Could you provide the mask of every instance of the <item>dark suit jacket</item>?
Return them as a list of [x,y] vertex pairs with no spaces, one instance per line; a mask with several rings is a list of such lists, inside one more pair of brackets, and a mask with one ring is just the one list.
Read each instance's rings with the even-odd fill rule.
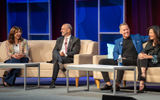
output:
[[[74,55],[79,53],[80,51],[80,39],[77,38],[73,36],[71,36],[68,46],[67,53],[67,57],[72,58],[74,57]],[[63,37],[59,37],[56,42],[56,44],[52,52],[52,57],[57,55],[57,53],[58,55],[60,50],[61,50],[63,43],[64,37],[62,36]]]

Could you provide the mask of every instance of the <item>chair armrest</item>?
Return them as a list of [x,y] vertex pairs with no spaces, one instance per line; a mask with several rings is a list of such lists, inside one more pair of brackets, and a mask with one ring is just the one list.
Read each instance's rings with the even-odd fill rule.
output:
[[75,55],[74,56],[74,64],[92,64],[92,59],[93,55],[91,54],[77,54]]
[[93,58],[93,64],[99,64],[99,61],[102,59],[106,59],[107,57],[107,55],[94,55]]
[[3,61],[0,56],[0,62],[4,62]]

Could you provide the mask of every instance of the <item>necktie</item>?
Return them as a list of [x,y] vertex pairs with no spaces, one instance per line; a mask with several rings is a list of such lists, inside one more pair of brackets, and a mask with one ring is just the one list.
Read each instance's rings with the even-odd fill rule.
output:
[[67,44],[68,38],[65,38],[65,53],[67,53],[68,44],[67,46]]

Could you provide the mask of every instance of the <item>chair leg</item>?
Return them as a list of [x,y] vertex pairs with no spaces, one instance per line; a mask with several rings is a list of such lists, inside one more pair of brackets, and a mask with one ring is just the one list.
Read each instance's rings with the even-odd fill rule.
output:
[[95,79],[95,83],[96,83],[98,90],[100,87],[100,80],[99,79]]
[[126,87],[126,82],[127,81],[123,80],[123,87]]
[[75,79],[76,87],[80,86],[79,85],[79,77],[76,77]]

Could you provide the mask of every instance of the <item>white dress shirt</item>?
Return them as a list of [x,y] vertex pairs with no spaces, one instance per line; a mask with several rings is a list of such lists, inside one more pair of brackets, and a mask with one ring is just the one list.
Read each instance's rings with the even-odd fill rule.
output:
[[65,37],[64,38],[61,50],[60,51],[60,52],[64,52],[65,56],[67,56],[66,52],[67,53],[65,50],[65,42],[66,38],[67,38],[67,48],[71,37],[71,35],[67,36],[69,37]]

